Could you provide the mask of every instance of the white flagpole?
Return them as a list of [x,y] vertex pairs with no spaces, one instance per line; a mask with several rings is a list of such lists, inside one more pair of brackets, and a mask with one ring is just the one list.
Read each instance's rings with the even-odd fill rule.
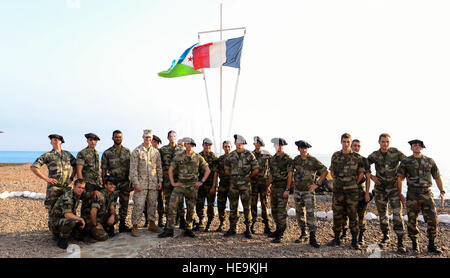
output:
[[[220,144],[219,151],[220,156],[222,153],[222,113],[222,66],[220,66],[220,133],[219,144]],[[220,5],[220,41],[222,41],[222,2]]]

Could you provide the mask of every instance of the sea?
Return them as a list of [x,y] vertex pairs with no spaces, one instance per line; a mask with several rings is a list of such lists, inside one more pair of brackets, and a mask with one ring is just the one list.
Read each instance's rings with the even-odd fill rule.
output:
[[[32,163],[41,155],[47,151],[0,151],[0,163]],[[445,200],[450,198],[450,169],[444,169],[440,168],[441,177],[444,185],[444,189],[446,192]],[[329,167],[331,160],[331,154],[311,154],[313,155],[322,162],[325,166]],[[436,199],[440,195],[439,190],[433,179],[432,191]],[[404,194],[406,194],[407,185],[405,180],[403,187]],[[372,164],[372,173],[376,173],[374,167]],[[299,154],[289,154],[292,158]],[[71,152],[76,158],[77,152]],[[100,158],[103,152],[99,152]],[[371,188],[373,188],[373,183],[371,183]],[[1,182],[1,176],[0,179]]]

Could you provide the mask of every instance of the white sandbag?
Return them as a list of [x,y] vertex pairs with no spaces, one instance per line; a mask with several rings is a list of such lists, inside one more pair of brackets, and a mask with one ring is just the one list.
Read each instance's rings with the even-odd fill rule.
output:
[[26,191],[23,192],[23,197],[25,198],[29,198],[31,193],[32,192]]
[[406,215],[403,216],[404,221],[408,221],[408,216]]
[[296,216],[296,212],[294,208],[290,208],[287,213],[289,217],[290,216]]
[[418,220],[421,222],[425,222],[423,215],[419,215]]
[[36,199],[37,193],[33,192],[29,195],[29,198],[34,199]]
[[450,215],[448,214],[444,214],[446,215],[438,215],[438,220],[441,224],[442,223],[450,224]]
[[393,214],[392,214],[388,216],[389,221],[390,220],[393,220]]
[[10,197],[22,197],[23,196],[23,192],[12,192],[10,195]]
[[377,216],[373,213],[372,212],[368,212],[366,215],[366,220],[377,220],[378,218],[378,216]]
[[327,212],[327,217],[326,215],[327,220],[333,220],[333,211],[331,210]]
[[315,216],[318,218],[325,218],[327,217],[327,213],[323,211],[318,211],[320,212],[315,212]]
[[3,199],[8,198],[10,193],[7,191],[4,192],[0,194],[0,199]]

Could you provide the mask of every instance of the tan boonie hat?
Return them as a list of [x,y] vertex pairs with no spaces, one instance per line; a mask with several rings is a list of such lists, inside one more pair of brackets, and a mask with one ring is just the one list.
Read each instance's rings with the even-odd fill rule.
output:
[[145,129],[143,132],[143,136],[146,137],[152,137],[153,135],[153,131],[149,129]]

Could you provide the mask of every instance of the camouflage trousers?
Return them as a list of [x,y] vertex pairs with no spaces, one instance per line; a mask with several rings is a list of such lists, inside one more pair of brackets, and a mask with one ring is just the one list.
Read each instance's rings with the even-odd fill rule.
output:
[[420,212],[422,212],[424,219],[427,224],[427,237],[430,239],[435,240],[438,228],[438,221],[436,207],[434,202],[433,195],[429,188],[421,189],[412,188],[408,188],[407,192],[406,203],[408,218],[408,236],[411,238],[417,238],[419,231],[417,227],[417,219]]
[[142,190],[138,192],[135,190],[133,197],[134,206],[132,213],[132,225],[136,225],[140,223],[144,208],[145,204],[147,204],[147,208],[148,218],[149,221],[156,221],[156,205],[158,192],[157,192],[155,184],[150,184],[150,186],[143,186]]
[[184,185],[179,187],[174,187],[173,191],[171,192],[171,196],[168,208],[168,229],[174,229],[177,212],[181,203],[182,206],[184,197],[186,200],[187,213],[186,216],[186,223],[187,229],[193,230],[192,229],[193,224],[195,209],[197,193],[198,189],[196,189],[193,183],[184,183]]
[[394,183],[390,185],[384,184],[379,185],[375,185],[375,201],[380,219],[380,228],[382,232],[389,232],[388,206],[389,202],[393,215],[394,231],[399,236],[404,235],[404,229],[405,231],[404,222],[402,216],[402,208],[401,201],[397,194],[398,191]]
[[[307,225],[310,232],[315,232],[317,229],[317,221],[315,215],[314,216],[315,210],[315,193],[308,191],[299,191],[295,190],[294,196],[295,202],[296,217],[299,226],[303,231]],[[306,215],[306,221],[304,220]],[[306,208],[306,214],[305,211],[305,206]]]
[[251,186],[250,181],[246,182],[230,179],[230,188],[228,196],[230,203],[230,217],[229,215],[230,226],[236,226],[238,219],[239,214],[238,209],[239,197],[240,197],[244,212],[244,217],[245,219],[244,224],[249,226],[252,222],[250,199]]
[[46,197],[44,203],[45,208],[48,210],[48,225],[50,232],[51,230],[50,215],[52,207],[56,202],[59,197],[66,191],[64,190],[70,190],[70,186],[63,186],[65,187],[59,186],[47,186],[46,195]]
[[333,189],[332,205],[333,215],[333,231],[336,233],[341,231],[344,226],[346,221],[346,217],[350,218],[349,219],[350,229],[352,234],[356,234],[359,232],[358,225],[357,210],[359,199],[359,189],[345,191],[341,189],[337,189],[336,186]]
[[[222,181],[222,179],[219,183],[219,186],[217,192],[217,200],[218,214],[219,220],[220,222],[224,222],[225,218],[225,213],[227,198],[230,188],[230,184],[229,180]],[[239,211],[237,215],[239,216]]]
[[64,239],[68,239],[72,237],[76,239],[81,239],[83,238],[83,234],[82,229],[81,229],[75,226],[77,225],[78,221],[74,219],[62,218],[50,223],[50,231],[55,235],[59,236],[59,237]]
[[253,219],[253,223],[257,223],[257,209],[258,197],[260,199],[263,223],[268,223],[268,203],[267,188],[266,179],[262,178],[263,179],[256,179],[252,181],[251,207],[251,210]]
[[276,225],[276,229],[283,231],[286,229],[287,213],[287,208],[288,198],[283,198],[283,195],[285,191],[285,184],[287,183],[283,182],[283,187],[273,187],[273,185],[272,184],[271,193],[271,209],[272,217]]
[[[89,232],[92,237],[93,238],[99,241],[104,241],[108,239],[108,235],[104,229],[98,229],[94,226],[93,226],[91,221],[90,220],[88,225],[86,222],[86,226]],[[107,225],[107,220],[108,222],[109,214],[108,216],[101,219],[99,223],[104,227],[102,228],[112,227]],[[114,218],[114,222],[112,226],[114,229],[114,225],[119,222],[119,216],[115,214]]]
[[163,189],[159,190],[158,189],[157,205],[157,209],[158,217],[162,217],[164,214],[164,196]]
[[[366,229],[367,219],[366,221],[367,205],[365,202],[365,193],[366,192],[361,189],[359,189],[359,194],[357,210],[357,217],[358,227],[360,232],[364,232]],[[342,228],[344,229],[348,229],[349,225],[349,219],[348,215],[345,215],[345,219],[344,224]]]
[[119,205],[120,203],[119,212],[119,218],[122,223],[123,220],[124,224],[128,213],[129,202],[130,192],[130,182],[128,181],[119,182],[116,191],[119,191]]
[[207,217],[208,221],[212,221],[214,218],[214,211],[215,191],[211,196],[210,191],[213,186],[210,184],[204,183],[203,185],[199,187],[197,195],[196,204],[196,212],[199,219],[200,225],[203,225],[204,220],[205,216],[205,208],[204,210],[205,202],[205,198],[207,202]]
[[[163,192],[165,207],[164,212],[167,220],[169,213],[169,207],[171,196],[172,193],[174,188],[171,184],[169,177],[164,177],[163,180]],[[176,217],[184,217],[185,215],[184,203],[182,200],[179,204]]]

